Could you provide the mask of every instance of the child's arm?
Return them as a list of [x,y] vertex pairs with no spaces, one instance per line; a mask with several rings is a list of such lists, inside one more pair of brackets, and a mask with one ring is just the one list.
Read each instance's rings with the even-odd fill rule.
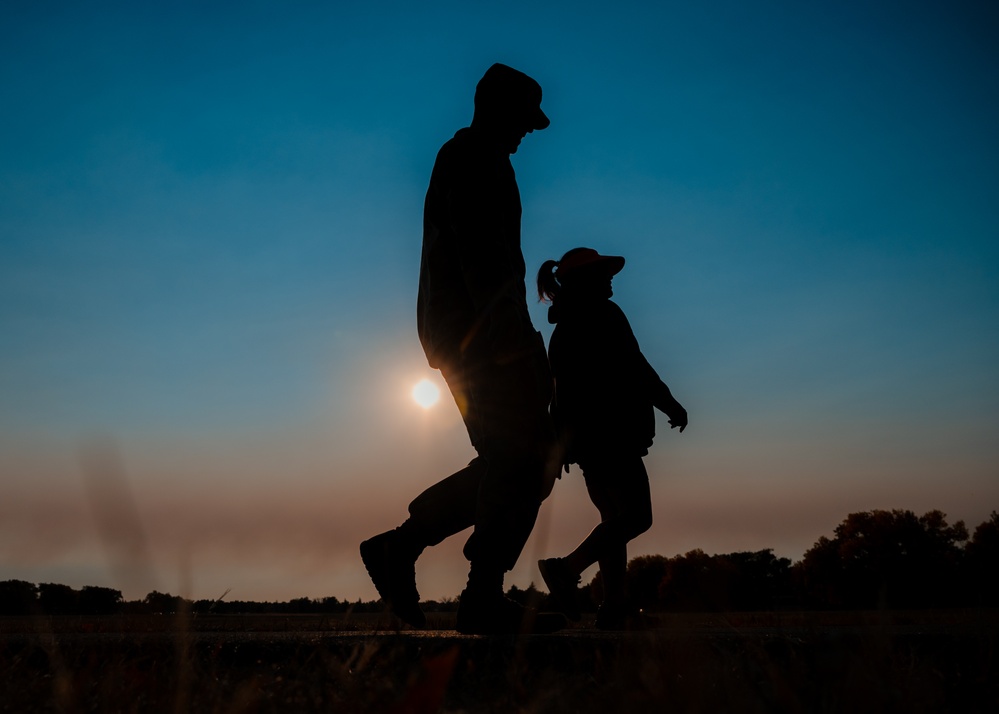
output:
[[689,423],[686,410],[673,396],[669,388],[644,356],[625,315],[615,303],[608,301],[611,308],[610,313],[616,323],[617,337],[620,345],[627,345],[626,351],[630,353],[629,362],[636,369],[642,386],[651,392],[654,407],[667,415],[671,428],[679,428],[681,434]]
[[688,418],[686,410],[675,398],[668,387],[662,380],[641,352],[639,352],[640,366],[645,375],[645,380],[652,392],[654,406],[667,415],[671,428],[678,428],[682,434],[688,423]]

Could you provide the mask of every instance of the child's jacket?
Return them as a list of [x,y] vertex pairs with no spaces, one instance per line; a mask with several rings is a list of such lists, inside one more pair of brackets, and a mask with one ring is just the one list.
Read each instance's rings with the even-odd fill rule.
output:
[[556,325],[549,347],[549,357],[555,381],[555,398],[551,407],[554,421],[567,445],[566,464],[602,455],[625,454],[646,455],[656,433],[654,407],[666,412],[676,404],[669,389],[643,355],[623,310],[609,299],[601,300],[553,305],[549,310],[549,322]]

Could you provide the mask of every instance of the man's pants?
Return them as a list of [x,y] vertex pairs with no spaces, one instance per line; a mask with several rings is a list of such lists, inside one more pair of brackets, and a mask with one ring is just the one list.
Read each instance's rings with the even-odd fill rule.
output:
[[460,410],[471,440],[478,454],[466,467],[428,488],[409,504],[409,532],[417,534],[422,546],[434,545],[471,526],[475,528],[464,548],[464,555],[473,565],[506,571],[513,568],[533,528],[541,503],[551,492],[561,461],[555,451],[555,440],[548,409],[552,394],[552,378],[543,342],[539,332],[537,350],[506,365],[485,361],[442,366],[441,371]]

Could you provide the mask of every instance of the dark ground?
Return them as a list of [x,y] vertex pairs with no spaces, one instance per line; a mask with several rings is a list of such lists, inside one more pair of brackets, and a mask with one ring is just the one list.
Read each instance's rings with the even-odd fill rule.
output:
[[392,621],[377,616],[144,616],[130,617],[0,618],[0,711],[19,712],[545,712],[999,712],[999,612],[986,610],[903,613],[779,613],[664,616],[661,628],[643,633],[607,634],[583,625],[555,635],[516,637],[465,637],[449,629],[451,615],[432,616],[430,625],[443,628],[419,632],[392,630]]

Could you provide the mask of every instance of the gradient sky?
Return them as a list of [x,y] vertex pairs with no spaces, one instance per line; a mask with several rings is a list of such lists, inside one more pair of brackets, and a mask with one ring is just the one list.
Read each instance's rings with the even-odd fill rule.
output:
[[[992,2],[668,2],[560,3],[246,2],[215,10],[204,3],[7,2],[0,6],[0,534],[0,579],[118,587],[131,599],[155,589],[198,598],[281,599],[304,597],[376,598],[356,552],[359,540],[400,522],[411,497],[473,456],[452,402],[424,411],[409,396],[414,383],[437,375],[426,366],[414,329],[422,202],[436,150],[471,118],[473,85],[491,63],[502,60],[540,80],[551,128],[527,136],[514,159],[524,204],[524,251],[529,270],[579,244],[628,258],[614,288],[647,356],[691,413],[686,433],[669,432],[664,417],[650,458],[656,521],[630,554],[770,549],[794,560],[851,512],[879,508],[940,509],[974,527],[999,505],[999,13]],[[534,561],[572,548],[597,519],[576,470],[558,484],[509,583],[540,582]],[[456,536],[421,559],[418,583],[425,598],[457,596],[467,568]],[[531,306],[535,325],[550,335],[543,304]]]

